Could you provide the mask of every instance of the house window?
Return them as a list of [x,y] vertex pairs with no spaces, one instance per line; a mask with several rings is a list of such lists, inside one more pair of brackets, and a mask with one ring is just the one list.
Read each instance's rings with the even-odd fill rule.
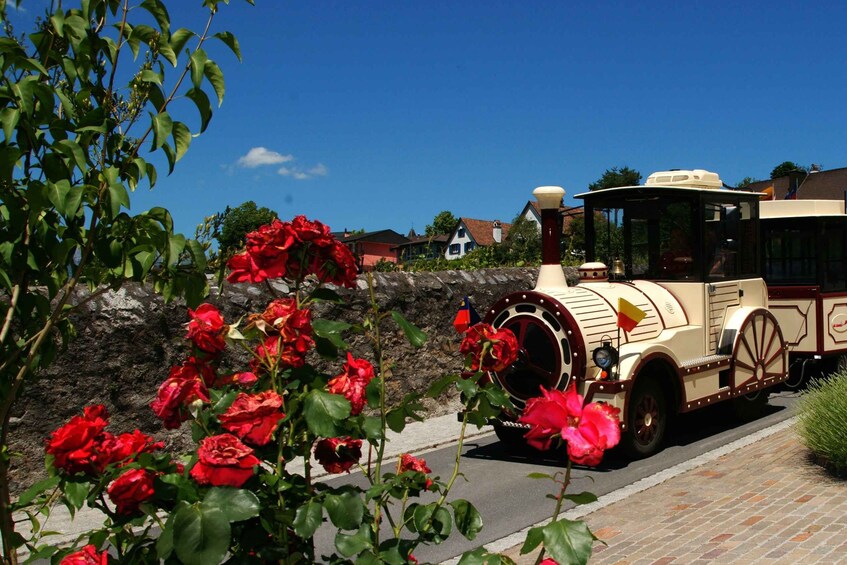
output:
[[461,248],[460,244],[456,243],[457,244],[451,244],[449,248],[449,254],[452,255],[458,255],[460,252]]
[[469,242],[465,243],[464,248],[465,253],[468,253],[473,250],[475,246],[475,242]]
[[459,228],[457,232],[457,237],[460,238],[464,238],[466,235],[465,228]]

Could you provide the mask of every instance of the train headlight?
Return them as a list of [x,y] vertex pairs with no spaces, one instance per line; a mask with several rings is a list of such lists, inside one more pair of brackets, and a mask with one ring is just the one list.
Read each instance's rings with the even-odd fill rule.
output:
[[601,346],[595,349],[592,354],[593,361],[599,368],[610,373],[610,369],[618,362],[618,351],[612,346],[610,342],[603,342]]

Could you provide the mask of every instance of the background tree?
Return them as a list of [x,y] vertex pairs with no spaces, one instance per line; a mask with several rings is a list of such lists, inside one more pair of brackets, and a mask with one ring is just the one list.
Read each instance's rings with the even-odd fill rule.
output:
[[234,208],[227,207],[221,215],[221,229],[214,237],[218,241],[220,254],[227,257],[234,249],[239,249],[244,245],[246,234],[255,230],[261,226],[269,223],[278,218],[278,213],[266,207],[259,208],[254,201],[247,201]]
[[524,215],[519,215],[512,222],[508,235],[503,244],[506,250],[508,263],[515,266],[523,266],[529,264],[540,264],[541,256],[541,235],[537,223],[529,220]]
[[435,216],[432,224],[426,226],[425,231],[425,236],[430,237],[437,235],[450,235],[455,227],[459,220],[449,211],[442,211]]
[[774,179],[786,176],[791,172],[796,171],[806,171],[806,168],[793,162],[789,161],[785,161],[778,165],[771,171],[770,178]]
[[742,179],[736,183],[735,188],[742,190],[748,188],[752,183],[759,182],[759,180],[749,176]]
[[[9,484],[10,453],[7,440],[12,409],[25,384],[53,361],[59,343],[73,337],[73,328],[68,316],[86,300],[75,292],[80,284],[93,289],[117,288],[127,281],[150,282],[168,301],[183,294],[192,306],[206,295],[205,258],[201,244],[174,233],[171,214],[161,207],[130,216],[130,194],[145,178],[152,188],[157,178],[157,168],[142,156],[148,149],[163,156],[170,172],[185,154],[194,136],[206,130],[213,112],[207,89],[221,104],[225,89],[221,69],[205,53],[204,43],[213,37],[223,42],[240,58],[238,42],[228,31],[211,35],[208,30],[218,9],[219,0],[203,0],[210,18],[203,34],[171,27],[168,12],[161,0],[86,0],[69,9],[70,2],[52,3],[56,10],[32,21],[34,33],[16,36],[6,15],[6,1],[0,0],[0,22],[7,35],[0,38],[0,65],[4,71],[0,92],[0,205],[0,368],[0,526],[4,564],[15,564],[23,539],[14,530]],[[194,131],[170,112],[172,101],[179,99],[194,105],[200,117]]]
[[626,167],[615,167],[606,170],[599,179],[588,186],[589,191],[599,190],[609,188],[624,186],[632,186],[640,184],[642,176],[639,171]]

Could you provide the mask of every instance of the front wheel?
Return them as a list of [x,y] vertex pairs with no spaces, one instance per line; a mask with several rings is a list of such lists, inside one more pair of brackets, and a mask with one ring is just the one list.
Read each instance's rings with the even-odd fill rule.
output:
[[626,429],[621,438],[621,447],[630,458],[637,459],[648,457],[659,451],[662,445],[668,424],[668,407],[666,395],[655,380],[647,380],[637,384],[630,396],[626,417]]

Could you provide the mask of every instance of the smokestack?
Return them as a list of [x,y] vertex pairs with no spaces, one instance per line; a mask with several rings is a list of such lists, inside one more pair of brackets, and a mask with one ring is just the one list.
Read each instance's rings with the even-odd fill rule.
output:
[[542,264],[540,268],[535,290],[546,288],[567,288],[567,282],[561,264],[559,245],[560,234],[559,230],[558,213],[559,207],[566,192],[562,187],[554,186],[542,186],[535,189],[533,193],[537,200],[541,209],[542,243]]
[[502,228],[501,223],[498,219],[493,222],[493,238],[496,243],[502,243]]

